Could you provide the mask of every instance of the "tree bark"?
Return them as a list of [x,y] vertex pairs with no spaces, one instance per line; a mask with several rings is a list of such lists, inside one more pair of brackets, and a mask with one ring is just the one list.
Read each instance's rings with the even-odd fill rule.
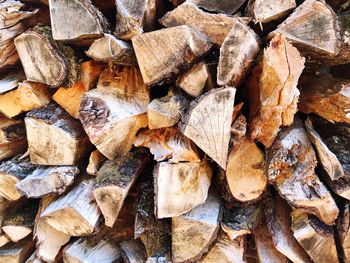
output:
[[121,251],[123,259],[125,263],[141,263],[146,262],[147,258],[145,248],[141,241],[137,239],[137,240],[124,241],[120,243]]

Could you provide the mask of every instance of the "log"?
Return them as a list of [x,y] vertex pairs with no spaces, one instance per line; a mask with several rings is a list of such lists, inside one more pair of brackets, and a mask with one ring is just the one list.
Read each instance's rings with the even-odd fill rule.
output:
[[90,57],[95,60],[107,63],[111,61],[116,64],[127,65],[136,65],[137,61],[132,46],[128,42],[121,40],[110,34],[106,34],[102,37],[94,41],[86,53]]
[[184,135],[190,139],[218,164],[221,168],[225,170],[226,166],[230,136],[231,119],[232,117],[236,88],[228,87],[226,88],[214,89],[202,95],[190,104],[190,108],[179,125],[180,130]]
[[221,46],[226,36],[234,25],[238,19],[222,14],[211,14],[203,11],[194,4],[186,2],[179,6],[175,9],[165,14],[160,20],[161,24],[166,27],[172,27],[177,26],[186,25],[199,31],[208,36],[211,42],[215,43],[216,45]]
[[152,85],[171,82],[179,75],[191,67],[199,58],[207,53],[211,49],[212,45],[209,41],[206,36],[195,30],[187,26],[178,26],[159,30],[139,35],[132,38],[132,42],[144,82],[148,85]]
[[[50,26],[37,25],[36,27],[28,30],[15,38],[15,44],[25,72],[27,80],[46,84],[50,86],[57,87],[61,85],[70,85],[77,82],[79,78],[80,66],[72,48],[57,43],[53,40]],[[33,49],[27,48],[34,46],[38,48]],[[49,63],[50,67],[46,67]]]
[[125,263],[141,263],[146,262],[147,258],[145,248],[141,241],[137,239],[137,240],[124,241],[120,243],[121,253],[122,253],[122,257]]
[[239,19],[236,19],[231,28],[227,33],[220,49],[220,54],[217,72],[217,81],[218,85],[223,86],[227,85],[232,86],[238,86],[245,77],[249,71],[255,58],[258,54],[260,50],[261,41],[257,34]]
[[35,252],[24,262],[27,263],[44,263],[44,261],[43,261],[39,258],[36,256]]
[[186,2],[194,3],[195,4],[200,7],[209,11],[216,12],[231,14],[235,13],[246,1],[247,0],[237,0],[233,2],[228,0],[219,0],[215,1],[207,0],[187,0]]
[[106,70],[101,73],[97,89],[90,90],[89,92],[85,93],[82,99],[79,112],[82,124],[91,141],[101,153],[109,159],[114,159],[124,155],[131,149],[136,134],[139,129],[147,126],[147,119],[146,112],[149,101],[149,92],[147,86],[144,85],[140,73],[136,67],[118,67],[112,71]]
[[96,87],[99,76],[105,68],[105,64],[101,62],[91,60],[89,61],[83,62],[81,65],[81,78],[80,80],[84,87],[86,91],[87,91]]
[[101,154],[97,149],[90,154],[89,162],[88,165],[86,169],[87,174],[92,175],[97,175],[98,170],[100,169],[106,159],[106,157]]
[[333,233],[333,228],[330,226],[325,224],[316,217],[305,213],[299,210],[294,210],[291,215],[292,215],[292,224],[291,228],[293,232],[296,239],[309,255],[314,262],[321,262],[319,263],[328,262],[339,262],[335,241]]
[[27,113],[25,120],[30,157],[32,163],[46,165],[74,165],[84,156],[89,149],[90,145],[89,141],[79,121],[74,119],[66,112],[56,104],[52,103],[45,108],[37,109]]
[[281,0],[273,2],[266,1],[260,0],[249,0],[247,8],[247,12],[250,17],[252,17],[255,23],[267,23],[275,20],[279,20],[283,18],[289,14],[296,6],[295,0]]
[[349,262],[350,256],[350,245],[349,247],[350,235],[349,229],[350,223],[350,215],[349,204],[346,204],[342,210],[340,215],[337,221],[336,229],[337,233],[336,237],[338,238],[337,242],[338,240],[341,255],[344,261],[345,262]]
[[170,163],[189,162],[201,162],[200,157],[196,147],[193,142],[186,137],[181,134],[177,128],[173,127],[165,128],[151,130],[144,130],[139,132],[135,141],[134,144],[137,147],[143,146],[149,148],[151,153],[154,155],[154,159],[158,162],[166,160]]
[[349,114],[350,104],[350,94],[348,94],[350,90],[350,80],[337,78],[333,77],[329,74],[315,75],[309,74],[301,77],[299,85],[301,91],[300,100],[298,106],[301,111],[308,114],[311,113],[315,113],[331,122],[345,122],[350,124],[350,118]]
[[11,241],[7,235],[3,233],[4,234],[0,234],[0,248],[11,242]]
[[172,219],[172,260],[174,263],[181,262],[195,262],[201,258],[203,254],[207,252],[212,244],[216,240],[220,227],[220,223],[222,215],[222,209],[221,202],[214,191],[211,191],[205,203],[196,207],[189,212],[180,216],[174,217]]
[[270,46],[264,50],[262,61],[258,66],[253,69],[252,75],[247,84],[249,91],[250,138],[262,142],[266,147],[270,147],[281,126],[288,126],[293,123],[294,115],[297,110],[297,103],[300,92],[297,88],[298,79],[304,68],[304,58],[301,57],[297,49],[287,42],[284,36],[278,34],[270,42]]
[[296,119],[293,125],[281,131],[268,151],[267,156],[266,167],[269,181],[274,184],[281,196],[288,201],[291,206],[305,212],[313,214],[325,223],[331,225],[337,217],[339,212],[336,204],[327,188],[319,179],[315,172],[316,162],[316,155],[308,138],[302,123],[299,119]]
[[26,77],[23,71],[19,70],[21,71],[15,71],[7,74],[0,78],[0,94],[3,94],[12,90],[18,87],[19,83],[25,80]]
[[143,148],[137,148],[139,149],[132,150],[124,156],[116,159],[112,161],[108,160],[104,163],[98,172],[93,191],[93,195],[104,217],[106,226],[112,227],[116,221],[121,208],[127,195],[146,165],[149,159],[148,153]]
[[156,99],[152,100],[150,104],[147,107],[148,128],[152,129],[156,129],[174,126],[175,124],[179,122],[181,118],[185,113],[188,107],[190,101],[189,101],[188,97],[179,90],[175,89],[171,89],[167,95],[163,97]]
[[50,103],[51,99],[51,93],[46,85],[39,83],[25,81],[18,84],[18,88],[10,91],[4,94],[0,95],[0,110],[3,114],[9,118],[12,118],[22,113],[43,107],[45,107]]
[[53,39],[61,41],[91,41],[109,32],[109,24],[107,20],[99,10],[92,4],[90,0],[64,0],[66,1],[58,0],[49,0],[49,5]]
[[92,234],[98,226],[100,221],[100,212],[98,207],[93,198],[92,191],[94,183],[94,180],[90,179],[86,179],[76,186],[69,192],[59,197],[49,204],[40,215],[40,217],[45,223],[53,228],[70,236],[84,236]]
[[27,258],[29,258],[32,253],[34,249],[34,243],[32,239],[32,236],[27,237],[27,238],[20,241],[16,243],[10,243],[4,246],[0,249],[0,262],[3,263],[20,263],[25,262]]

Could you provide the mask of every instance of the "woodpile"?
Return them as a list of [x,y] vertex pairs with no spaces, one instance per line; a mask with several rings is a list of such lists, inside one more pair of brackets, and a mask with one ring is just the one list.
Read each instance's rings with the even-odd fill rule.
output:
[[350,259],[350,2],[345,0],[6,0],[0,0],[0,263],[96,263],[198,263],[313,263],[348,263]]

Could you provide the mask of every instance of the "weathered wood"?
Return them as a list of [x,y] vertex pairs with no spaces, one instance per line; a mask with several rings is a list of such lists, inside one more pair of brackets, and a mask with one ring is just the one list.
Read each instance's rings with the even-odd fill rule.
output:
[[255,23],[266,23],[274,20],[278,20],[284,17],[290,13],[296,6],[295,0],[279,0],[274,2],[261,0],[249,0],[247,10],[248,15],[254,19]]
[[139,35],[132,38],[132,42],[144,82],[148,85],[153,85],[163,83],[167,83],[173,81],[179,74],[188,69],[203,55],[209,51],[212,45],[205,35],[187,26],[176,26],[178,27],[167,28]]
[[135,54],[132,47],[128,42],[118,39],[113,35],[109,34],[105,34],[104,37],[95,40],[86,53],[88,56],[97,61],[101,61],[107,63],[111,61],[114,63],[124,65],[137,64]]
[[299,84],[299,87],[301,91],[300,100],[298,106],[301,111],[305,113],[315,113],[331,122],[345,122],[350,124],[350,117],[349,113],[350,109],[350,80],[345,79],[335,78],[329,74],[315,75],[309,74],[301,77]]
[[91,2],[91,0],[49,0],[49,5],[53,39],[63,41],[76,41],[96,39],[109,31],[109,25],[106,18],[103,15]]
[[24,262],[27,263],[44,263],[44,261],[43,261],[38,257],[37,257],[35,252]]
[[45,108],[37,109],[27,113],[25,120],[31,163],[47,165],[75,165],[87,152],[89,150],[90,144],[82,126],[79,121],[74,119],[66,112],[61,108],[52,102]]
[[11,242],[11,241],[7,235],[3,233],[1,234],[0,235],[0,248]]
[[264,50],[262,61],[252,72],[252,76],[247,84],[249,89],[249,99],[250,133],[250,137],[261,142],[267,147],[271,145],[281,126],[288,126],[293,123],[294,115],[297,110],[297,103],[300,92],[297,88],[297,82],[304,68],[304,58],[301,57],[297,49],[287,42],[284,36],[278,34],[270,42],[270,46]]
[[65,195],[59,197],[49,204],[45,210],[41,213],[40,217],[46,224],[59,231],[71,236],[84,236],[92,234],[99,225],[100,212],[97,205],[93,199],[92,190],[94,184],[94,180],[88,179],[81,182]]
[[134,143],[135,146],[138,147],[142,146],[150,148],[150,152],[154,155],[154,159],[159,162],[160,161],[168,160],[169,163],[190,162],[201,162],[200,157],[196,147],[193,142],[186,137],[181,134],[177,128],[173,127],[168,127],[170,128],[166,128],[151,130],[144,130],[139,132],[136,139]]
[[261,41],[259,37],[255,34],[253,30],[251,29],[240,20],[236,19],[229,31],[225,36],[225,38],[220,49],[220,55],[217,73],[217,83],[221,86],[227,85],[232,86],[238,86],[247,74],[255,58],[258,54],[260,50]]
[[145,248],[141,241],[137,239],[137,240],[124,241],[120,243],[120,246],[123,259],[125,263],[141,263],[146,262],[147,258]]
[[98,170],[100,169],[106,159],[107,158],[103,155],[97,150],[95,150],[90,154],[88,166],[87,165],[86,172],[90,175],[97,175]]
[[220,46],[231,29],[235,24],[238,19],[221,14],[213,14],[207,13],[198,8],[195,4],[185,2],[179,6],[175,9],[169,12],[164,16],[160,19],[160,23],[166,27],[171,27],[185,25],[198,30],[207,35],[211,42],[215,43],[216,45]]
[[231,119],[232,117],[236,88],[228,87],[226,88],[214,89],[204,94],[194,101],[191,102],[190,107],[183,120],[179,125],[180,130],[184,135],[190,139],[225,170],[226,166],[228,151],[230,136]]
[[172,164],[167,162],[158,163],[155,167],[153,172],[154,176],[155,194],[154,192],[155,208],[155,215],[159,218],[179,216],[190,211],[192,209],[199,205],[204,203],[207,198],[212,176],[212,170],[207,160],[205,158],[201,163],[191,162],[184,162]]
[[174,263],[181,262],[195,262],[202,257],[202,255],[208,251],[211,245],[217,237],[220,227],[220,222],[222,215],[222,211],[221,202],[214,191],[211,190],[205,203],[196,207],[186,214],[172,218],[172,260]]
[[81,76],[80,81],[83,85],[86,91],[95,88],[100,75],[105,68],[105,64],[101,62],[100,62],[92,60],[84,62],[81,65]]
[[283,198],[287,200],[292,206],[308,213],[314,214],[327,224],[332,224],[337,217],[339,212],[338,208],[329,191],[319,179],[315,172],[315,168],[317,163],[316,156],[302,123],[299,119],[295,119],[293,125],[281,131],[268,151],[267,156],[267,163],[266,167],[269,180],[274,184],[276,188]]
[[237,0],[233,1],[227,0],[218,0],[214,1],[208,0],[187,0],[186,2],[194,3],[195,4],[200,7],[209,11],[219,12],[228,14],[232,14],[238,10],[246,1],[247,0]]
[[342,210],[340,215],[338,218],[336,228],[337,234],[340,250],[341,255],[344,261],[345,262],[349,262],[350,258],[350,247],[349,243],[350,239],[350,215],[349,204],[346,204]]
[[124,156],[111,161],[110,159],[106,161],[99,170],[96,178],[96,182],[93,191],[93,195],[104,217],[106,226],[112,227],[116,221],[121,208],[127,195],[146,165],[149,159],[148,153],[142,148],[138,148],[133,150],[132,150]]
[[25,262],[27,258],[31,255],[34,249],[34,243],[32,239],[32,236],[27,237],[27,238],[15,243],[10,243],[4,246],[0,249],[0,262],[3,263],[20,263]]
[[1,77],[0,82],[0,94],[2,94],[12,90],[18,87],[19,83],[25,80],[26,77],[23,71],[19,70],[21,71],[15,71],[7,74]]
[[293,232],[296,239],[309,255],[314,262],[326,263],[331,262],[339,262],[336,246],[333,233],[333,228],[330,226],[325,224],[316,217],[305,213],[298,210],[294,210],[291,215],[292,215],[292,224],[291,228]]
[[185,113],[188,107],[190,100],[179,90],[175,89],[171,89],[166,96],[156,99],[152,100],[150,104],[147,107],[148,128],[153,129],[157,129],[161,128],[170,127],[174,125],[179,122],[181,118]]
[[79,113],[83,126],[91,141],[101,153],[110,159],[114,159],[127,153],[131,148],[136,134],[139,129],[147,126],[147,119],[146,112],[149,101],[149,93],[148,88],[143,82],[139,70],[133,66],[127,66],[123,67],[117,67],[114,71],[107,69],[101,73],[97,89],[93,89],[85,94],[82,99]]

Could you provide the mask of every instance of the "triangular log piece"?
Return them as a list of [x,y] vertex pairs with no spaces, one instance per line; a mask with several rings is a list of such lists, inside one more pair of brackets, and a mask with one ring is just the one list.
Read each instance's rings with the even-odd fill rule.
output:
[[199,205],[204,203],[208,195],[208,190],[211,184],[212,170],[207,160],[203,159],[202,163],[192,162],[182,162],[174,164],[166,162],[161,162],[156,165],[153,172],[155,189],[154,195],[155,203],[155,213],[157,218],[161,218],[179,216],[190,211],[190,210]]
[[316,217],[303,212],[299,210],[294,210],[292,213],[292,224],[291,228],[293,232],[296,239],[309,255],[314,262],[327,263],[332,262],[336,263],[339,262],[332,226],[326,225]]
[[0,235],[0,248],[11,242],[11,241],[8,236],[4,233],[3,233],[1,234]]
[[178,26],[175,27],[163,29],[135,36],[132,40],[132,42],[144,82],[148,85],[152,85],[171,82],[175,79],[183,72],[190,68],[201,56],[205,54],[211,49],[212,45],[207,37],[196,30],[186,26]]
[[217,72],[217,83],[221,86],[227,85],[232,86],[238,86],[248,73],[255,58],[258,54],[260,50],[261,41],[258,35],[244,23],[240,20],[236,19],[229,31],[225,36],[225,38],[220,49],[220,54]]
[[98,170],[100,169],[106,159],[107,158],[98,151],[99,150],[93,150],[95,151],[91,152],[88,165],[86,169],[87,174],[92,175],[97,175]]
[[90,143],[80,122],[71,117],[71,116],[55,103],[51,103],[45,108],[37,109],[27,113],[25,120],[30,157],[32,163],[46,165],[75,165],[86,153],[90,147]]
[[128,42],[118,39],[113,35],[109,34],[105,34],[102,38],[95,40],[86,53],[88,56],[97,61],[101,61],[107,63],[111,61],[114,63],[124,65],[137,64],[136,58],[134,53],[133,48]]
[[93,191],[93,195],[104,217],[106,226],[113,227],[124,201],[130,190],[143,170],[149,159],[148,152],[143,148],[137,148],[132,150],[124,156],[113,160],[107,160],[99,170],[96,178],[96,182]]
[[42,213],[40,217],[45,223],[59,231],[71,236],[84,236],[92,234],[98,226],[100,222],[100,215],[101,213],[93,197],[92,192],[94,180],[88,179],[82,181],[69,192],[64,195],[59,197],[49,204],[45,210]]
[[301,91],[300,100],[298,106],[301,111],[305,113],[315,113],[331,122],[345,122],[350,124],[350,117],[349,113],[350,105],[350,80],[337,78],[333,77],[329,74],[315,75],[310,74],[302,76],[298,85]]
[[226,169],[226,165],[229,147],[231,122],[233,112],[236,89],[231,87],[226,87],[212,90],[202,95],[194,101],[191,102],[190,107],[179,127],[181,132],[190,139],[218,164],[219,164],[221,168]]
[[200,157],[196,147],[193,142],[179,132],[179,130],[175,127],[168,127],[170,128],[165,128],[150,130],[144,130],[139,132],[135,141],[134,144],[137,147],[143,146],[149,148],[151,153],[154,155],[154,159],[159,162],[161,161],[168,160],[169,163],[190,162],[201,162]]
[[268,151],[266,161],[266,167],[269,181],[273,183],[282,197],[288,201],[291,206],[305,212],[313,214],[320,218],[325,223],[331,225],[337,217],[339,212],[336,204],[327,188],[319,179],[315,171],[316,163],[317,165],[316,155],[309,140],[301,119],[295,119],[293,125],[283,130],[279,133],[271,147]]
[[222,215],[222,206],[220,200],[214,191],[211,190],[205,203],[196,207],[186,214],[172,218],[172,259],[174,263],[183,262],[195,262],[201,258],[204,253],[208,252],[211,246],[216,239],[220,228],[220,223]]
[[45,262],[41,260],[38,256],[37,257],[35,252],[24,262],[27,263],[45,263]]
[[51,22],[53,39],[63,41],[74,41],[91,40],[102,36],[104,32],[109,32],[109,25],[107,20],[99,10],[92,4],[90,0],[49,0],[49,5]]
[[337,221],[337,223],[336,227],[337,233],[336,238],[337,236],[340,247],[340,252],[344,260],[344,262],[349,262],[350,258],[350,244],[349,246],[350,240],[350,208],[349,204],[346,204],[343,208],[339,217]]
[[80,118],[85,130],[91,141],[101,153],[111,160],[126,154],[132,147],[136,133],[139,129],[147,126],[147,120],[146,111],[150,100],[148,87],[143,82],[139,70],[133,66],[119,66],[114,69],[107,69],[100,74],[100,76],[97,89],[93,89],[84,94],[80,106]]
[[0,82],[0,94],[2,94],[12,90],[18,87],[19,83],[25,80],[26,78],[26,77],[23,71],[15,71],[10,73],[9,73],[1,77]]
[[32,240],[32,236],[28,236],[27,238],[15,243],[10,243],[0,248],[0,262],[3,263],[22,263],[26,261],[34,251],[34,241]]
[[246,1],[247,0],[237,0],[233,1],[229,0],[218,0],[214,1],[210,0],[189,0],[185,1],[188,2],[193,3],[202,8],[209,11],[216,12],[224,13],[228,14],[232,14],[238,10]]
[[147,258],[147,256],[144,245],[143,244],[139,239],[135,239],[137,240],[124,241],[120,243],[120,246],[123,259],[125,263],[142,263],[146,262]]
[[298,80],[304,68],[304,58],[301,57],[297,49],[287,42],[284,36],[278,34],[270,42],[270,46],[265,49],[261,63],[253,69],[252,75],[247,84],[249,91],[250,136],[251,138],[261,142],[267,147],[271,145],[281,126],[288,126],[293,123],[294,115],[297,110],[297,105],[299,94],[297,87]]

